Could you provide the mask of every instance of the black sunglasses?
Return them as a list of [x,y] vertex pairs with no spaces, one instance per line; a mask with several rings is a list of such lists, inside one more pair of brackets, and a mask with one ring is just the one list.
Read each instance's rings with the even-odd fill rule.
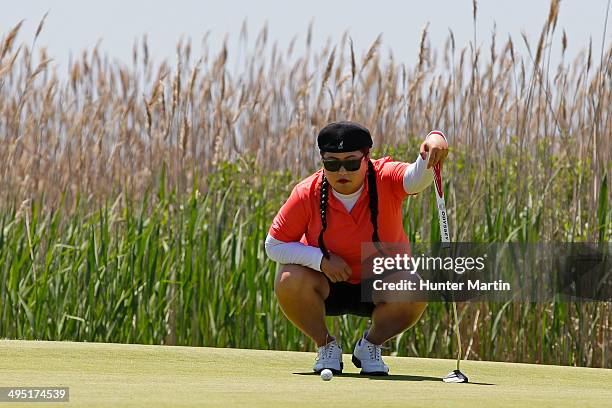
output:
[[349,172],[353,172],[358,170],[361,166],[361,162],[365,156],[360,157],[362,158],[356,159],[339,160],[337,159],[323,159],[323,164],[325,169],[331,172],[335,172],[339,171],[342,166]]

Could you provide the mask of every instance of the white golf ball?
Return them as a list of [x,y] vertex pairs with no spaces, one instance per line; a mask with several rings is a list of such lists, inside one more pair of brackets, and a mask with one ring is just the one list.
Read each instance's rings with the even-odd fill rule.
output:
[[325,369],[321,371],[320,375],[322,380],[325,381],[329,381],[333,378],[333,374],[331,370],[329,369]]

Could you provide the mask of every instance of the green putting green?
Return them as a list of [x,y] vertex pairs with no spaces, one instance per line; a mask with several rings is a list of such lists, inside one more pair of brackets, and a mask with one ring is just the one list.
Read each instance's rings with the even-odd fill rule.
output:
[[385,377],[362,377],[350,361],[350,355],[344,355],[345,373],[326,382],[310,372],[315,353],[233,349],[60,342],[1,340],[0,345],[0,386],[66,386],[70,388],[70,403],[50,403],[43,406],[112,406],[131,407],[252,406],[275,407],[321,406],[416,407],[499,407],[518,406],[523,407],[608,406],[612,404],[612,370],[538,365],[467,361],[462,363],[462,371],[470,377],[471,384],[446,384],[439,379],[454,368],[454,360],[385,357],[392,375]]

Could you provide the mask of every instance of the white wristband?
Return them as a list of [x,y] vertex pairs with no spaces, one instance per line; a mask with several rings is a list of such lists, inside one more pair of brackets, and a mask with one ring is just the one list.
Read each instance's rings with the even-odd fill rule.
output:
[[432,130],[431,133],[430,131],[426,137],[426,138],[433,134],[436,134],[442,136],[448,144],[448,140],[446,136],[441,131],[437,130]]

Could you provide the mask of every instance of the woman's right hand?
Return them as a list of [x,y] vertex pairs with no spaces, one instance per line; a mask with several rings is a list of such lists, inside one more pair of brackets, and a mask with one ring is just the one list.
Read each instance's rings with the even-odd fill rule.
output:
[[348,280],[348,279],[352,273],[352,271],[348,264],[339,256],[330,252],[330,258],[328,259],[323,256],[321,263],[321,271],[329,278],[331,282],[340,282]]

